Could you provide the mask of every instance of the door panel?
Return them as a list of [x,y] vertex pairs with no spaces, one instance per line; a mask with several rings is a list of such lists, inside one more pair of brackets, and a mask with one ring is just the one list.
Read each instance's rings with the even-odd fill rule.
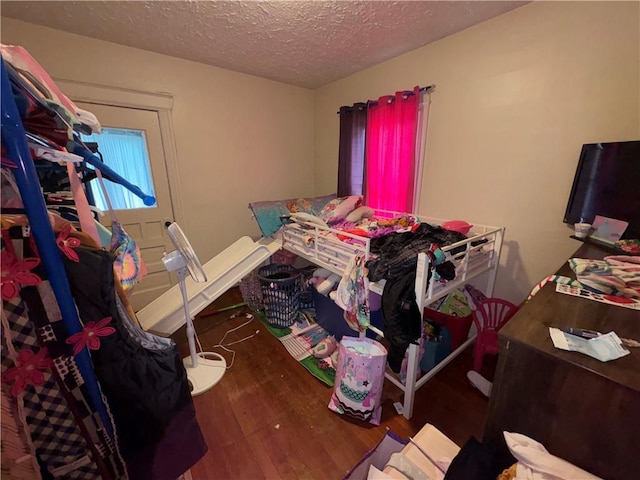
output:
[[[169,185],[158,116],[155,111],[91,104],[77,103],[78,107],[94,112],[103,127],[143,131],[146,144],[156,200],[156,205],[145,208],[117,209],[115,214],[127,233],[138,243],[144,261],[148,271],[147,275],[133,288],[130,300],[134,310],[139,310],[163,293],[175,282],[173,278],[165,269],[161,260],[164,252],[171,251],[173,247],[166,231],[165,222],[173,220],[173,209],[171,201]],[[106,215],[100,218],[101,223],[110,228],[112,219],[107,211]],[[127,178],[125,172],[117,172],[122,176]],[[109,165],[109,158],[104,157],[105,163]],[[100,141],[98,136],[97,141],[99,146]]]

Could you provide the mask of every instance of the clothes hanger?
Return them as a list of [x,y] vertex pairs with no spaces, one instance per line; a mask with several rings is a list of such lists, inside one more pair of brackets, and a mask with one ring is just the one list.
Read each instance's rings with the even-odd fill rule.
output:
[[33,158],[58,163],[68,163],[66,162],[75,163],[80,163],[84,160],[81,156],[71,153],[42,146],[29,140],[27,143]]
[[56,144],[33,133],[27,132],[26,134],[27,142],[32,154],[32,157],[42,160],[53,162],[64,162],[79,163],[83,161],[82,157],[69,152],[61,148]]

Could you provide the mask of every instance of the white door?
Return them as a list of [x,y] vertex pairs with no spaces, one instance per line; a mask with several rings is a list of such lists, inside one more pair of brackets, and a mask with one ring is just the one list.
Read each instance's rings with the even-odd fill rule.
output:
[[[104,130],[103,135],[94,135],[88,140],[97,142],[105,163],[124,178],[140,187],[145,192],[156,197],[156,205],[147,206],[138,198],[123,190],[119,192],[128,197],[123,199],[113,194],[115,215],[125,230],[138,244],[148,273],[133,289],[130,298],[132,306],[136,311],[145,306],[167,290],[174,282],[173,278],[165,269],[161,260],[163,253],[174,249],[167,234],[165,223],[173,221],[174,217],[158,116],[156,111],[75,102],[79,107],[88,110],[96,115]],[[133,150],[117,143],[132,140],[126,137],[135,137],[134,141],[139,143]],[[111,227],[111,216],[107,213],[100,220],[103,225]],[[92,190],[96,192],[99,187],[97,180],[92,180]],[[127,173],[133,162],[137,165],[136,172]],[[101,136],[105,148],[100,146]],[[139,180],[146,175],[146,181]],[[106,148],[110,144],[109,155]]]

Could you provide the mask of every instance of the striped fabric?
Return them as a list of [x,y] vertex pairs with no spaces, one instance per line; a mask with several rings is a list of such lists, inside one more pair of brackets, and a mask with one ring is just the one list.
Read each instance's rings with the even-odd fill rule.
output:
[[[70,346],[65,343],[67,335],[57,303],[43,267],[40,265],[32,270],[43,280],[36,286],[22,286],[17,296],[3,301],[2,349],[1,353],[2,365],[3,389],[7,392],[11,389],[14,394],[12,398],[20,415],[19,419],[24,426],[25,437],[32,441],[31,453],[37,455],[40,464],[52,477],[70,479],[128,479],[126,469],[115,444],[107,434],[100,416],[95,413],[88,398],[88,393]],[[8,250],[19,257],[38,257],[28,230],[17,227],[3,233],[3,251]],[[32,376],[17,386],[6,380],[25,378],[19,371],[25,358],[41,358],[40,369],[41,378]]]
[[27,480],[40,479],[41,477],[36,459],[33,453],[32,447],[24,433],[24,425],[20,424],[15,415],[15,404],[4,389],[0,392],[0,409],[1,431],[0,445],[1,459],[0,477],[17,480]]
[[626,256],[610,256],[600,260],[573,258],[569,260],[570,267],[574,272],[578,280],[584,287],[597,293],[607,294],[631,298],[640,299],[640,257]]

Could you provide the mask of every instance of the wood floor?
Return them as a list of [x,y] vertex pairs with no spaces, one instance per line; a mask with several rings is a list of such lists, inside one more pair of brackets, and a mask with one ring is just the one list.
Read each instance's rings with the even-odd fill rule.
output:
[[[488,403],[486,398],[468,383],[466,375],[472,364],[471,349],[466,351],[447,366],[416,393],[414,417],[409,421],[396,413],[393,403],[402,400],[402,391],[385,381],[381,426],[346,419],[326,408],[333,389],[315,378],[287,353],[279,341],[264,328],[258,319],[254,319],[250,324],[228,335],[225,344],[260,331],[255,337],[230,347],[236,352],[234,363],[217,386],[208,392],[194,398],[199,423],[208,444],[209,452],[191,471],[195,480],[234,479],[340,479],[371,448],[382,438],[387,428],[403,437],[414,436],[425,423],[433,424],[460,446],[472,435],[480,438]],[[251,312],[246,308],[196,319],[196,329],[205,352],[220,341],[227,330],[246,322],[245,316],[229,319],[230,313]],[[242,301],[238,290],[233,288],[206,310],[229,305]],[[183,329],[173,335],[183,354],[188,355]],[[231,354],[215,348],[220,353],[231,362]]]

